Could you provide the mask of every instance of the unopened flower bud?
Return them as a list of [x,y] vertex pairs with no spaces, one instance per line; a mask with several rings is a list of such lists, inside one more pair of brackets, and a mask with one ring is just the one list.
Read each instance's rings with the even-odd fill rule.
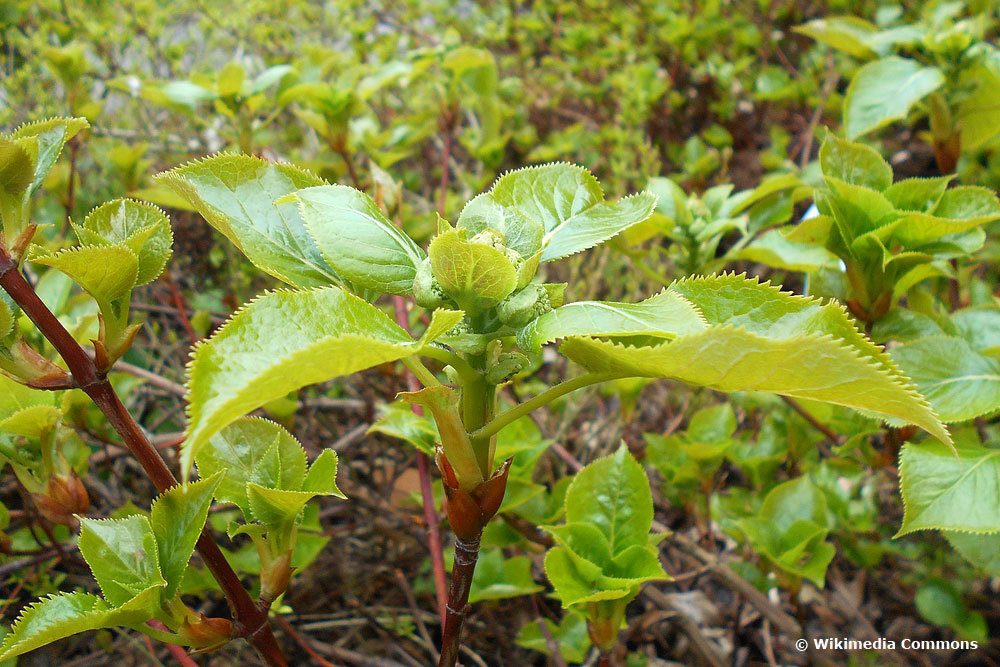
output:
[[233,625],[228,619],[216,617],[208,617],[204,614],[191,612],[187,616],[178,630],[179,635],[187,645],[201,652],[207,652],[219,648],[228,642],[233,637]]
[[90,505],[89,496],[80,479],[75,472],[71,471],[68,475],[53,475],[49,480],[44,492],[31,495],[40,514],[51,522],[71,526],[75,526],[77,522],[75,515],[85,513]]

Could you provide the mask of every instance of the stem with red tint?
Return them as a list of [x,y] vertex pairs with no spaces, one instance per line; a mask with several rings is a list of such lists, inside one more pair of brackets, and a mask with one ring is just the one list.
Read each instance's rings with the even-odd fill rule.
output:
[[[88,395],[101,410],[161,494],[178,482],[156,449],[125,407],[104,374],[99,372],[94,361],[41,300],[18,269],[18,265],[0,245],[0,285],[31,320],[64,360],[77,386]],[[199,538],[197,545],[198,552],[225,594],[237,623],[239,634],[253,644],[270,666],[285,667],[287,662],[271,631],[266,611],[255,604],[206,527]]]

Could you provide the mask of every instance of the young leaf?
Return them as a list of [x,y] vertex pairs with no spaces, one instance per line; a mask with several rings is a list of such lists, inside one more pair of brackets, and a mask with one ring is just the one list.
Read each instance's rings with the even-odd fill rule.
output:
[[[545,571],[564,607],[594,602],[615,601],[626,602],[636,595],[642,582],[669,579],[659,561],[658,552],[649,535],[653,514],[652,498],[646,474],[623,444],[616,453],[591,463],[574,477],[565,499],[566,525],[545,527],[555,537],[558,544],[545,555]],[[615,608],[622,613],[625,608],[619,603]]]
[[102,306],[102,310],[112,302],[127,296],[135,285],[138,273],[138,260],[134,252],[125,246],[79,246],[33,259],[38,263],[58,269],[71,278],[85,290]]
[[412,239],[385,217],[377,205],[365,194],[353,188],[339,185],[326,185],[299,190],[288,198],[298,201],[299,212],[310,235],[324,257],[337,273],[353,285],[378,292],[403,295],[411,293],[417,266],[424,258],[424,253]]
[[16,314],[15,307],[9,299],[5,298],[6,294],[4,291],[4,296],[0,296],[0,350],[7,347],[8,338],[13,331],[16,320]]
[[432,419],[425,416],[414,413],[410,405],[402,402],[393,402],[379,407],[380,417],[372,424],[367,433],[381,433],[408,443],[429,456],[433,456],[439,437],[438,431]]
[[855,16],[833,16],[820,19],[816,19],[805,24],[794,28],[795,32],[806,35],[821,43],[859,58],[870,58],[876,55],[872,45],[873,38],[878,32],[878,28],[870,22]]
[[163,593],[165,599],[171,599],[177,591],[197,541],[205,524],[214,493],[222,479],[222,473],[217,473],[211,477],[196,482],[176,485],[159,496],[152,506],[149,519],[156,542],[160,568],[166,584]]
[[886,247],[900,247],[917,250],[930,243],[980,227],[1000,219],[1000,203],[993,193],[983,188],[962,186],[947,190],[941,196],[932,213],[908,212],[896,216],[868,233],[861,236],[852,243],[852,249],[859,250],[871,239],[877,239]]
[[518,273],[513,260],[500,249],[486,242],[466,238],[466,230],[449,230],[435,237],[428,250],[433,273],[443,290],[465,310],[476,312],[492,308],[513,292],[518,287]]
[[158,182],[170,188],[191,204],[215,228],[223,234],[261,270],[291,285],[307,287],[342,283],[341,278],[326,261],[307,232],[296,206],[289,204],[275,205],[275,200],[301,189],[325,184],[317,176],[288,164],[274,163],[246,155],[222,154],[181,166],[157,176]]
[[774,268],[790,271],[812,273],[825,267],[836,266],[838,261],[836,257],[823,247],[791,240],[780,229],[774,229],[767,232],[730,257],[753,262],[759,262]]
[[26,608],[17,619],[0,647],[0,661],[5,661],[66,637],[86,631],[118,626],[137,627],[152,617],[150,610],[155,604],[160,591],[158,587],[150,587],[116,608],[110,608],[101,598],[84,592],[64,593],[44,598]]
[[54,118],[46,120],[28,123],[20,126],[10,134],[9,138],[24,148],[32,158],[34,172],[31,184],[26,194],[29,196],[36,191],[57,160],[65,144],[80,132],[89,127],[88,121],[84,118]]
[[99,206],[88,214],[81,226],[74,225],[81,242],[86,245],[115,246],[121,245],[128,248],[136,255],[138,264],[136,284],[143,285],[152,281],[162,273],[171,254],[173,238],[169,221],[163,211],[153,205],[129,199],[118,199]]
[[247,493],[249,504],[254,520],[272,528],[277,528],[295,522],[304,507],[315,495],[310,492],[270,489],[250,482],[247,486]]
[[565,502],[567,523],[579,522],[596,527],[605,536],[612,554],[617,554],[634,545],[646,545],[653,517],[652,498],[645,472],[631,455],[626,447],[622,446],[614,454],[591,463],[578,473],[568,491]]
[[[186,474],[198,452],[211,436],[246,413],[299,388],[416,354],[429,339],[414,340],[378,308],[336,287],[331,286],[304,291],[281,291],[268,293],[245,306],[210,338],[195,349],[189,368],[189,426],[182,456],[182,468]],[[454,311],[436,311],[435,317],[450,320],[453,327],[462,314]],[[432,321],[430,329],[437,331],[443,328]]]
[[908,211],[927,212],[933,211],[937,206],[954,176],[948,175],[939,177],[925,178],[910,178],[894,183],[884,190],[884,194],[897,209]]
[[215,495],[220,501],[234,503],[243,510],[246,515],[250,514],[246,490],[247,484],[252,482],[269,488],[296,489],[301,488],[307,469],[305,452],[297,439],[280,425],[259,417],[243,417],[230,424],[211,437],[207,445],[197,452],[196,459],[199,474],[203,477],[213,477],[221,472],[223,475]]
[[602,340],[581,336],[568,337],[560,348],[563,354],[592,371],[640,377],[666,377],[723,391],[763,391],[843,405],[885,418],[894,418],[916,424],[947,444],[952,441],[945,428],[889,357],[863,336],[840,305],[781,292],[776,288],[732,274],[702,278],[691,278],[676,282],[667,290],[678,293],[699,309],[709,326],[702,331],[688,334],[660,344],[628,345],[626,340]]
[[110,519],[98,520],[81,518],[80,551],[90,567],[108,603],[115,607],[122,606],[147,589],[166,585],[160,570],[157,543],[149,521],[144,515],[133,515],[123,519]]
[[821,588],[824,584],[826,570],[835,554],[835,547],[824,541],[827,534],[826,501],[822,491],[807,476],[781,483],[768,493],[758,513],[739,522],[739,526],[760,553],[789,573],[810,579]]
[[891,185],[893,180],[892,168],[876,150],[862,144],[843,140],[829,132],[821,145],[819,160],[824,177],[834,177],[848,184],[860,186],[879,191],[883,191]]
[[947,423],[962,422],[1000,410],[1000,360],[977,352],[964,339],[950,336],[932,336],[893,348],[890,353],[902,370],[916,385],[921,394],[925,396],[941,419]]
[[21,201],[32,182],[34,171],[34,166],[31,156],[23,147],[0,136],[0,192],[7,202],[12,205]]
[[946,531],[945,535],[950,544],[967,560],[991,576],[996,577],[1000,576],[1000,533],[986,534],[980,534]]
[[35,406],[53,407],[55,403],[55,395],[51,392],[33,389],[17,382],[0,373],[0,419],[6,418],[21,410]]
[[1000,106],[996,102],[996,91],[1000,89],[1000,71],[985,64],[979,67],[971,78],[978,82],[976,89],[961,102],[956,114],[956,123],[960,130],[962,151],[976,151],[985,146],[1000,132]]
[[897,537],[921,530],[932,529],[982,534],[1000,533],[1000,520],[995,501],[1000,495],[1000,449],[989,449],[981,447],[960,447],[957,456],[950,450],[936,443],[905,444],[900,456],[900,485],[905,507],[903,522]]
[[926,67],[913,60],[891,56],[867,64],[858,71],[852,80],[844,99],[844,121],[847,137],[853,139],[880,128],[894,121],[905,118],[912,106],[945,83],[944,74],[937,67]]
[[337,486],[336,479],[338,467],[338,458],[336,452],[330,449],[324,449],[310,466],[301,487],[303,491],[318,495],[333,496],[343,499],[347,499]]
[[656,197],[647,191],[609,204],[598,182],[585,168],[565,163],[555,163],[512,171],[500,177],[489,191],[472,200],[460,216],[457,227],[477,232],[487,228],[501,232],[507,245],[527,258],[542,250],[541,261],[550,261],[580,252],[607,240],[650,216],[656,204]]
[[958,334],[967,340],[973,349],[993,357],[1000,357],[1000,307],[994,306],[981,306],[961,309],[952,313],[951,320]]
[[501,549],[491,549],[481,553],[476,568],[469,597],[470,604],[485,600],[500,600],[529,595],[544,589],[531,578],[531,559],[527,556],[516,556],[505,558]]
[[640,335],[667,339],[704,330],[708,325],[696,307],[683,297],[673,291],[664,291],[646,300],[635,304],[586,301],[570,303],[555,309],[536,318],[518,333],[518,343],[527,348],[538,348],[548,342],[572,336],[619,336]]
[[[567,612],[558,626],[549,619],[543,619],[549,634],[555,639],[558,650],[565,662],[572,664],[580,664],[584,663],[591,644],[587,629],[586,619],[582,615],[572,612]],[[548,639],[541,629],[538,620],[524,622],[516,638],[516,645],[548,655],[552,655]]]

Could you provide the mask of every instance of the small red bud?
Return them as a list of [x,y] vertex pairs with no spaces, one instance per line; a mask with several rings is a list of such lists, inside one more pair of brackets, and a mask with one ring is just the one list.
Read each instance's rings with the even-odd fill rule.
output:
[[71,471],[68,475],[53,475],[49,480],[43,493],[31,495],[40,514],[51,522],[74,527],[77,521],[74,515],[85,513],[90,505],[89,496],[84,486],[75,471]]
[[200,612],[196,614],[190,612],[177,632],[185,643],[200,652],[208,652],[219,648],[228,642],[233,637],[233,624],[227,619],[216,617],[208,617]]

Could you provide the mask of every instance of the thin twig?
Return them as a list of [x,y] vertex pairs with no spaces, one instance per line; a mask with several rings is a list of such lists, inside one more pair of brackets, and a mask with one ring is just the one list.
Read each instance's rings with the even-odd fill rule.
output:
[[819,102],[813,112],[803,139],[799,162],[800,168],[804,170],[808,165],[811,157],[812,144],[814,135],[828,100],[840,78],[840,72],[836,67],[832,53],[829,53],[827,61],[828,72],[821,89]]
[[185,387],[153,372],[135,365],[119,360],[114,365],[113,370],[121,372],[145,380],[150,384],[169,393],[182,398],[186,397],[187,391]]
[[[11,258],[6,249],[0,246],[0,285],[31,320],[64,360],[78,387],[93,400],[140,464],[156,488],[161,493],[176,485],[177,481],[158,451],[125,407],[105,375],[100,373],[92,357],[87,353],[41,300],[18,269],[18,264]],[[198,551],[224,593],[234,615],[239,633],[252,643],[270,665],[284,667],[287,662],[271,631],[265,610],[256,606],[206,526],[197,542]]]
[[413,619],[419,633],[423,639],[432,657],[432,661],[438,661],[440,656],[420,615],[412,590],[405,576],[401,570],[397,568],[394,573],[413,613]]
[[275,615],[275,622],[309,655],[313,663],[322,667],[336,667],[320,655],[309,642],[306,637],[299,633],[289,621],[280,615]]
[[798,402],[791,398],[786,396],[781,396],[782,400],[787,404],[813,427],[822,433],[833,446],[840,446],[843,442],[843,438],[837,434],[801,406]]

